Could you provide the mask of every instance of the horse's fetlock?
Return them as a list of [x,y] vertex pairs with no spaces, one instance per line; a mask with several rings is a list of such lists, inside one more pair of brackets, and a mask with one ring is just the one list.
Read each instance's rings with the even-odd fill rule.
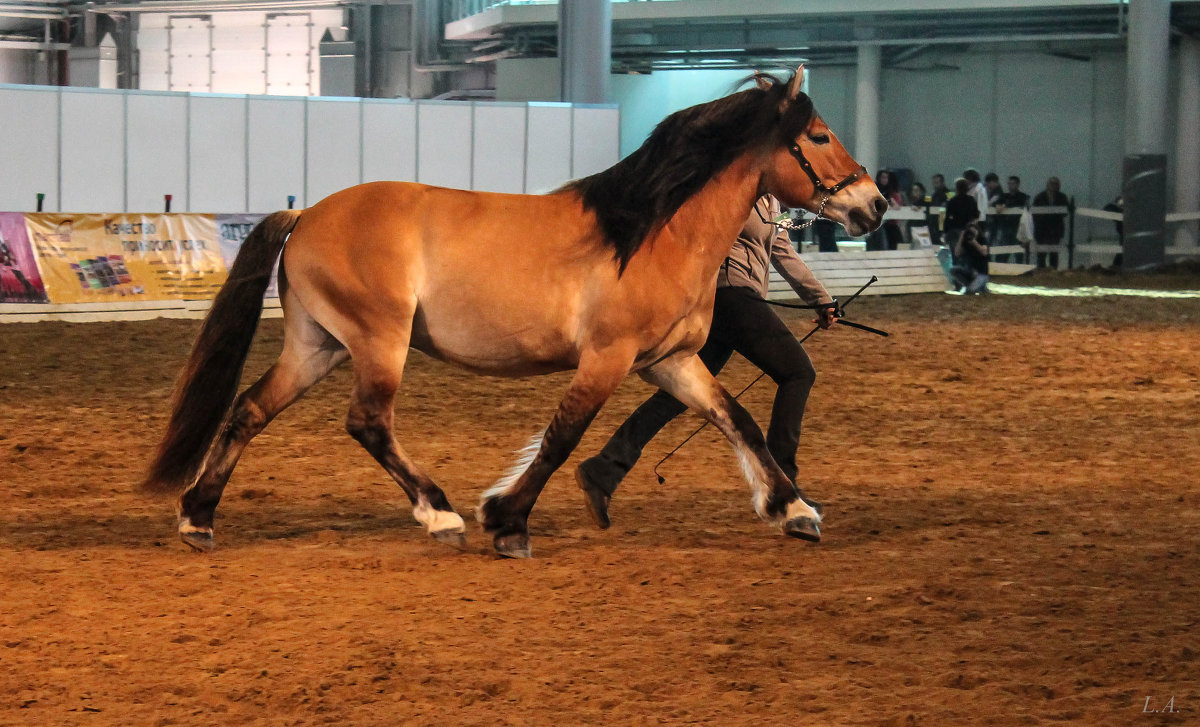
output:
[[493,533],[517,533],[527,531],[526,518],[512,508],[504,496],[496,496],[482,502],[477,511],[477,517],[485,531]]

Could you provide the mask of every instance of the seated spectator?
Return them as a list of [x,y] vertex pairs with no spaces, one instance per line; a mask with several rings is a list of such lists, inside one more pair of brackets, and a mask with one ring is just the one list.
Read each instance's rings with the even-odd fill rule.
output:
[[[867,237],[866,250],[896,250],[903,237],[897,220],[885,220],[882,226]],[[900,209],[902,205],[901,199],[896,178],[889,169],[878,170],[875,181],[880,194],[888,201],[890,209],[895,210]]]
[[[1028,206],[1029,196],[1020,190],[1020,179],[1016,175],[1008,177],[1006,190],[1000,194],[994,205],[998,213],[1015,210],[1022,210]],[[996,219],[994,244],[1003,246],[1018,245],[1017,233],[1020,222],[1020,214],[997,214]],[[998,262],[1008,262],[1009,255],[1005,254],[996,257]]]
[[[914,211],[921,212],[927,210],[928,206],[928,199],[924,185],[919,182],[914,181],[908,192],[907,203]],[[913,227],[924,227],[929,225],[927,213],[925,222],[917,220],[911,220],[906,223],[906,234],[910,243],[913,243],[912,234]]]
[[944,206],[948,200],[951,194],[945,183],[945,177],[941,174],[934,174],[932,177],[932,190],[929,201],[932,206]]
[[986,293],[988,278],[988,248],[979,238],[979,222],[972,222],[966,227],[961,235],[955,251],[956,264],[951,268],[951,275],[957,285],[965,294]]
[[913,182],[910,188],[908,198],[908,203],[915,209],[923,209],[928,202],[925,186],[919,182]]

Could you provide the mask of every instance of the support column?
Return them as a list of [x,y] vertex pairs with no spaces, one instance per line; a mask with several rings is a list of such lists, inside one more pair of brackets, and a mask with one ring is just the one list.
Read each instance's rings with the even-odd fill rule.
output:
[[610,0],[559,0],[558,54],[561,66],[561,99],[566,102],[599,104],[608,102],[611,67],[611,32],[612,20]]
[[[1194,132],[1197,121],[1200,117],[1200,38],[1181,37],[1179,41],[1179,89],[1176,114],[1175,175],[1173,212],[1200,212],[1200,144]],[[1174,241],[1176,245],[1186,247],[1200,247],[1200,222],[1186,222],[1176,226]]]
[[1130,0],[1126,85],[1126,136],[1123,184],[1125,211],[1123,251],[1123,267],[1130,269],[1165,262],[1166,168],[1166,131],[1167,79],[1164,71],[1169,65],[1169,0]]
[[879,157],[879,113],[880,103],[881,47],[877,45],[860,45],[857,50],[856,106],[855,119],[855,158],[873,175],[878,171]]

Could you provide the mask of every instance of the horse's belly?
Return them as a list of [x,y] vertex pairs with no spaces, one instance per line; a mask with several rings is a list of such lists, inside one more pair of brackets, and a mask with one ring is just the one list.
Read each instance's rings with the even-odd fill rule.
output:
[[578,367],[578,352],[565,333],[552,327],[496,321],[484,311],[444,315],[420,309],[414,319],[410,346],[435,358],[456,364],[476,373],[504,376],[531,376],[572,369]]

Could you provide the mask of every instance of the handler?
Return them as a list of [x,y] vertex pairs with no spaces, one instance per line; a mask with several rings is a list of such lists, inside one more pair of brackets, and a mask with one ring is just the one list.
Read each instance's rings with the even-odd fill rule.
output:
[[[699,356],[710,372],[717,375],[735,350],[773,379],[778,386],[766,439],[768,450],[787,477],[794,482],[798,471],[795,459],[804,411],[816,374],[806,351],[765,299],[769,279],[768,260],[807,304],[818,306],[816,323],[825,330],[836,322],[833,299],[792,247],[786,231],[767,221],[779,215],[779,202],[767,194],[758,200],[719,272],[711,329]],[[614,433],[599,454],[582,462],[575,470],[576,481],[583,491],[589,512],[599,528],[609,528],[608,505],[618,485],[638,460],[645,445],[672,419],[684,411],[686,406],[661,389],[641,405]]]

